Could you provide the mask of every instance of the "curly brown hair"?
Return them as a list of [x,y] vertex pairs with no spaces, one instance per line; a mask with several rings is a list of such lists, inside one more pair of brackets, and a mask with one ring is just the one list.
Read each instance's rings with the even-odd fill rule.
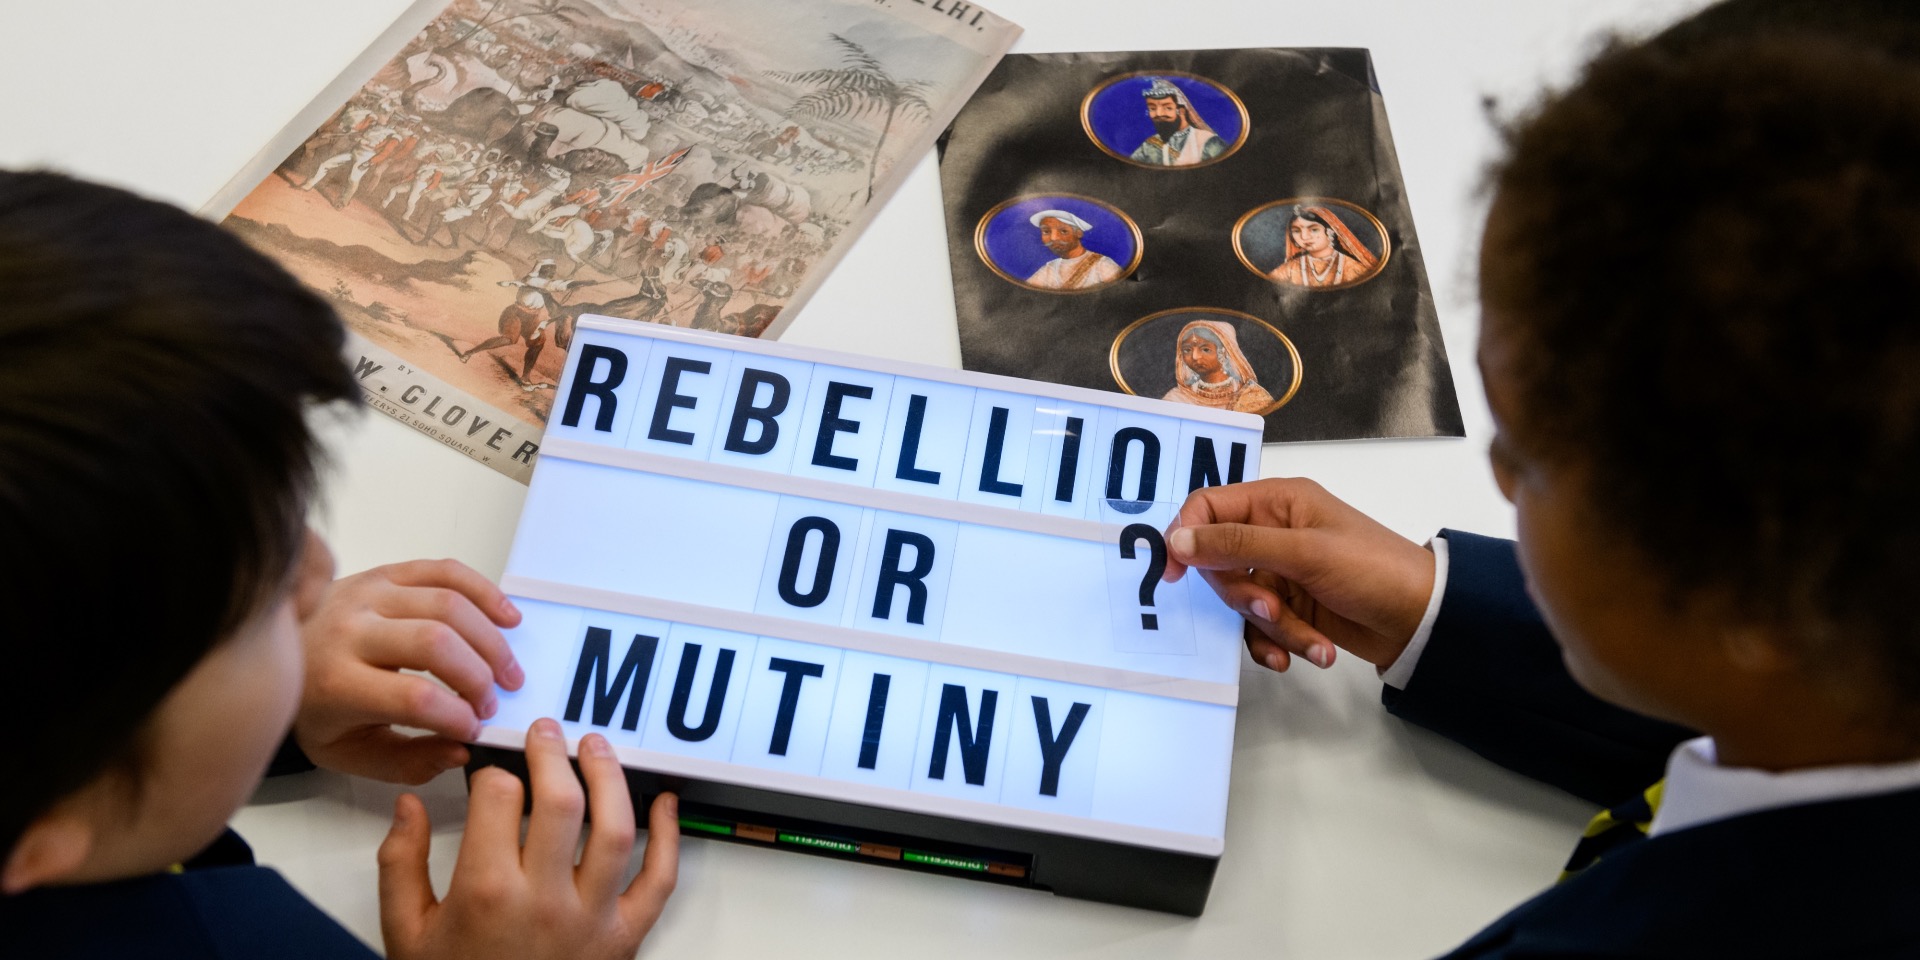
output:
[[1510,438],[1529,455],[1582,465],[1608,524],[1672,586],[1668,598],[1713,597],[1793,638],[1807,662],[1832,664],[1908,706],[1920,706],[1920,637],[1906,592],[1920,577],[1920,355],[1920,10],[1885,0],[1740,0],[1716,7],[1646,43],[1609,45],[1569,90],[1551,96],[1507,129],[1508,157],[1492,171],[1501,221],[1488,237],[1486,293],[1526,358],[1511,370],[1517,399]]

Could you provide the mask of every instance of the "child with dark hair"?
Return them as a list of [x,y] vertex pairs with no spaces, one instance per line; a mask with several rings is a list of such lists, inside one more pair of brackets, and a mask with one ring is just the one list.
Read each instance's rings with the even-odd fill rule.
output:
[[[372,953],[269,870],[224,825],[269,768],[307,758],[335,769],[417,784],[468,759],[463,741],[494,711],[494,684],[516,688],[523,678],[499,630],[519,620],[508,598],[467,567],[448,561],[393,565],[335,582],[328,550],[303,524],[317,455],[306,419],[316,406],[351,403],[356,389],[340,357],[344,331],[328,306],[276,265],[219,228],[169,206],[53,174],[0,172],[0,541],[13,559],[0,583],[9,667],[0,673],[0,726],[10,731],[9,781],[0,794],[0,955],[30,957],[372,957]],[[380,857],[383,934],[391,958],[631,957],[674,884],[677,828],[670,794],[653,804],[647,861],[632,885],[623,884],[636,827],[624,777],[603,738],[585,737],[579,748],[584,793],[556,724],[542,720],[528,734],[532,819],[521,844],[522,783],[494,768],[475,775],[460,861],[446,898],[436,898],[426,876],[429,826],[419,798],[402,796]],[[576,868],[584,807],[595,824]],[[432,672],[450,689],[400,668]],[[395,724],[432,731],[410,739]]]
[[1247,621],[1253,657],[1277,671],[1298,655],[1325,668],[1340,647],[1382,669],[1388,710],[1454,738],[1495,761],[1601,803],[1627,801],[1595,818],[1560,882],[1460,946],[1450,957],[1920,957],[1920,831],[1920,637],[1906,592],[1920,579],[1920,387],[1920,41],[1920,10],[1884,0],[1733,0],[1640,45],[1613,45],[1577,81],[1511,128],[1482,243],[1479,359],[1497,431],[1490,450],[1496,480],[1518,512],[1518,545],[1447,531],[1421,549],[1303,480],[1277,480],[1196,492],[1169,533],[1171,577],[1195,567]]

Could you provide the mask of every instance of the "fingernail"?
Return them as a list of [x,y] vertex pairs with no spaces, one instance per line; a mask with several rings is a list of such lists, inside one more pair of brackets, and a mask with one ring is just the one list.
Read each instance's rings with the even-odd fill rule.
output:
[[493,694],[489,692],[479,709],[478,716],[483,720],[490,719],[497,713],[498,707],[497,697]]
[[1278,672],[1283,671],[1281,656],[1278,652],[1270,652],[1265,658],[1265,665],[1271,670]]
[[676,794],[670,793],[666,795],[666,813],[670,816],[678,818],[678,799]]
[[602,735],[594,734],[582,739],[581,746],[584,751],[595,756],[604,757],[612,756],[613,751],[609,742]]
[[509,660],[505,673],[506,686],[510,689],[518,689],[525,682],[525,672],[517,660]]
[[1171,549],[1177,554],[1185,556],[1190,555],[1195,547],[1195,535],[1191,529],[1182,528],[1173,532],[1168,542]]
[[1323,644],[1316,644],[1308,650],[1308,657],[1317,667],[1324,669],[1329,668],[1333,660],[1334,652],[1331,646]]
[[1273,619],[1273,613],[1270,605],[1265,599],[1256,599],[1251,605],[1251,611],[1256,618],[1271,622]]
[[503,616],[510,619],[518,616],[520,612],[515,604],[508,598],[503,596],[499,605],[499,609]]
[[556,740],[561,738],[561,731],[557,722],[549,718],[541,718],[532,725],[531,732],[535,735],[544,739],[552,739]]

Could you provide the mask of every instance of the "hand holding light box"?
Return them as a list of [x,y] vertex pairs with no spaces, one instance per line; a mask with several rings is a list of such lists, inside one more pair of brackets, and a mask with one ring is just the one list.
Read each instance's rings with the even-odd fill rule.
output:
[[537,716],[558,716],[571,738],[601,731],[632,768],[844,803],[1216,857],[1222,848],[1241,622],[1200,583],[1160,584],[1165,549],[1158,536],[1190,489],[1245,479],[1258,458],[1259,422],[1249,416],[597,318],[581,323],[503,584],[527,616],[509,636],[529,681],[507,696],[482,741],[509,747]]

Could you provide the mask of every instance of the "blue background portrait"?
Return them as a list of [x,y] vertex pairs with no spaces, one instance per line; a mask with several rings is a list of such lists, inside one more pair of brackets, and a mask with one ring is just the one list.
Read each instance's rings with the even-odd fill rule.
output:
[[[1095,93],[1086,108],[1086,118],[1093,133],[1109,149],[1126,158],[1146,139],[1157,133],[1147,114],[1143,94],[1152,85],[1153,75],[1131,76],[1108,82]],[[1243,133],[1239,106],[1224,90],[1213,83],[1196,77],[1168,74],[1164,77],[1184,92],[1199,115],[1231,150]]]
[[1020,199],[991,216],[980,236],[981,246],[988,261],[1021,283],[1056,256],[1039,240],[1039,228],[1029,222],[1030,217],[1044,210],[1057,209],[1071,213],[1092,225],[1082,238],[1083,248],[1110,257],[1124,270],[1134,261],[1136,251],[1134,232],[1123,215],[1094,201],[1062,196],[1039,195]]

